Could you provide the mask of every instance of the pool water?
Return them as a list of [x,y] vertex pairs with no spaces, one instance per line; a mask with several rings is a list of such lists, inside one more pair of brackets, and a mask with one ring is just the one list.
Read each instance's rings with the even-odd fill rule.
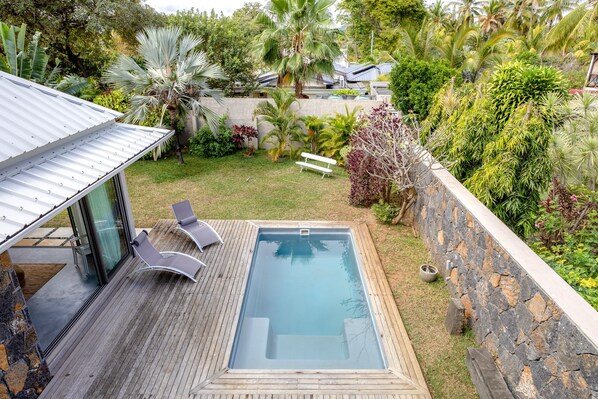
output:
[[261,229],[259,233],[230,364],[230,368],[253,369],[384,369],[384,362],[355,254],[350,231],[346,229],[311,229],[308,236],[299,236],[299,229]]

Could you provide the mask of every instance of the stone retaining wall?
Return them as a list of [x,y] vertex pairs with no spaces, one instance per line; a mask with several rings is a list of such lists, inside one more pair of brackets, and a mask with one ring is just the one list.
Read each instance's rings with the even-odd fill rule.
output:
[[36,399],[50,379],[50,374],[37,345],[38,341],[36,333],[30,321],[24,298],[15,272],[10,261],[9,253],[5,252],[0,255],[0,399]]
[[586,302],[523,242],[454,178],[446,169],[436,165],[430,179],[433,184],[419,191],[414,211],[418,228],[436,263],[445,277],[452,296],[460,299],[464,306],[468,322],[475,334],[477,342],[490,352],[513,394],[519,398],[584,398],[598,399],[598,313]]

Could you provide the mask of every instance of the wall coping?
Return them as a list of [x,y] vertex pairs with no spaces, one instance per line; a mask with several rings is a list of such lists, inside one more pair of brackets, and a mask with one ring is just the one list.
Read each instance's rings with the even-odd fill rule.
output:
[[538,285],[541,290],[554,301],[554,302],[592,343],[598,347],[598,312],[587,302],[568,284],[522,240],[513,232],[495,215],[457,180],[449,171],[437,162],[432,165],[432,172],[445,186],[447,190],[451,192],[456,200],[469,211],[474,218],[496,241],[511,257]]

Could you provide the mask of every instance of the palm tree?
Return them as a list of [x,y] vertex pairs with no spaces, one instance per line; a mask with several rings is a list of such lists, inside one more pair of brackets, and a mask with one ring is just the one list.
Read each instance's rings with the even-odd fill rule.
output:
[[588,1],[582,3],[562,18],[549,32],[546,39],[548,49],[560,49],[564,55],[568,49],[582,39],[588,41],[594,41],[598,39],[598,1]]
[[440,39],[437,33],[437,29],[438,25],[434,22],[426,17],[422,22],[418,29],[412,26],[405,28],[399,28],[400,37],[399,35],[398,47],[399,51],[404,54],[420,60],[428,61],[442,57],[443,53],[440,47]]
[[490,0],[484,7],[482,13],[479,18],[479,27],[481,31],[484,35],[489,35],[501,29],[506,20],[507,15],[506,12],[506,7],[504,1],[500,0]]
[[131,107],[125,115],[125,122],[139,122],[149,117],[152,111],[160,111],[161,115],[168,113],[170,120],[170,128],[175,131],[176,152],[180,164],[184,163],[181,151],[178,124],[189,112],[206,120],[214,132],[218,122],[218,116],[200,102],[201,97],[210,96],[220,100],[216,93],[212,91],[207,83],[207,79],[219,79],[224,77],[220,67],[209,63],[205,54],[195,48],[202,42],[199,38],[193,35],[182,35],[180,27],[168,27],[164,28],[149,28],[137,35],[137,39],[140,44],[139,53],[143,60],[141,64],[131,57],[123,55],[104,73],[104,81],[115,89],[120,89],[126,94],[131,95]]
[[471,81],[475,82],[481,75],[484,70],[491,68],[503,62],[507,52],[506,45],[508,41],[512,40],[512,33],[505,31],[498,31],[490,36],[487,40],[484,40],[483,35],[478,31],[474,37],[473,44],[470,51],[465,54],[465,59],[463,67],[464,71],[471,77]]
[[450,3],[455,9],[458,16],[461,24],[464,24],[468,26],[472,26],[474,24],[475,20],[481,13],[482,8],[481,1],[477,0],[456,0]]
[[299,118],[294,108],[297,101],[295,96],[284,89],[278,88],[267,91],[272,98],[273,102],[266,100],[259,103],[254,110],[254,117],[263,117],[258,119],[258,126],[267,123],[273,127],[261,140],[261,144],[271,144],[272,146],[268,151],[272,160],[276,161],[281,157],[292,151],[293,143],[300,143],[303,139],[303,131],[300,125],[298,124]]
[[446,28],[450,25],[450,21],[452,16],[449,10],[449,6],[445,4],[442,0],[436,0],[428,9],[428,14],[427,19],[431,22],[433,26],[439,26],[441,25]]
[[332,22],[329,8],[333,5],[335,0],[276,0],[268,3],[266,10],[257,16],[257,21],[264,29],[256,45],[256,53],[259,59],[272,68],[279,76],[278,86],[288,83],[294,83],[296,98],[303,98],[303,87],[305,82],[312,77],[325,73],[332,74],[334,69],[333,60],[342,53],[336,39],[340,34],[340,30],[331,28]]

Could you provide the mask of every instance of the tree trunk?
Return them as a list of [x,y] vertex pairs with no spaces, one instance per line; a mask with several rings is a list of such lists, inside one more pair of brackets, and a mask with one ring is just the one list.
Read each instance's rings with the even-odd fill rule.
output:
[[394,225],[400,223],[404,217],[408,209],[412,206],[415,201],[416,197],[416,190],[410,187],[405,194],[405,198],[403,199],[399,213],[391,222]]
[[295,84],[295,95],[297,99],[309,98],[305,95],[303,93],[303,83],[299,81],[296,81]]
[[184,164],[184,161],[181,148],[180,141],[180,135],[177,129],[177,120],[176,109],[174,110],[169,110],[171,122],[171,129],[175,131],[175,151],[178,159],[178,163],[181,165]]

